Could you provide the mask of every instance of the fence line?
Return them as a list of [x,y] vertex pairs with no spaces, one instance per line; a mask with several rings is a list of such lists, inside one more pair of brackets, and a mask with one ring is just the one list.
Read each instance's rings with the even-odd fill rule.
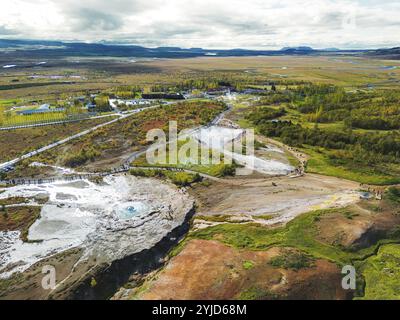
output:
[[37,123],[31,122],[19,125],[10,126],[6,127],[0,127],[0,131],[4,131],[20,129],[29,128],[41,127],[45,126],[56,125],[71,123],[83,121],[108,117],[115,116],[115,114],[109,114],[111,115],[97,116],[90,116],[78,117],[73,119],[63,120],[53,120],[38,122]]

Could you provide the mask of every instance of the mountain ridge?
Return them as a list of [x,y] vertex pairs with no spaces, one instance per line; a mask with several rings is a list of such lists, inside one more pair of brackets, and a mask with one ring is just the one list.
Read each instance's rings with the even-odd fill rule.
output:
[[43,56],[48,57],[73,56],[90,56],[94,57],[99,56],[158,58],[180,58],[201,57],[214,56],[218,57],[241,56],[269,56],[292,55],[312,55],[348,53],[352,54],[356,53],[372,55],[395,55],[400,54],[400,48],[371,50],[343,50],[335,48],[319,49],[315,49],[309,46],[285,47],[279,50],[257,50],[240,48],[228,49],[181,48],[174,46],[163,46],[152,48],[148,48],[143,46],[130,44],[114,44],[102,42],[90,43],[73,41],[69,42],[65,41],[49,40],[24,40],[0,39],[0,56],[10,54],[23,57],[29,55],[33,57]]

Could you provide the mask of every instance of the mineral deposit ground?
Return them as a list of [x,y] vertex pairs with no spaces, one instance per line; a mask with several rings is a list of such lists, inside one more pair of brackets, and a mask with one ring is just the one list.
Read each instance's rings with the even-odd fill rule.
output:
[[[259,300],[294,299],[400,299],[400,275],[400,105],[398,49],[362,52],[278,51],[275,56],[218,56],[237,52],[212,51],[213,56],[196,56],[204,51],[162,48],[146,51],[146,57],[123,56],[107,57],[97,50],[118,48],[117,53],[126,52],[126,46],[64,44],[56,48],[20,42],[10,48],[0,39],[0,299],[228,299]],[[356,290],[344,290],[342,286],[342,267],[350,265],[356,268]],[[195,147],[176,159],[169,154],[172,145],[182,148],[188,140],[195,140]],[[156,146],[162,146],[167,154],[163,162],[151,162],[146,155]],[[45,290],[43,284],[48,268],[55,270],[55,286]],[[147,139],[152,130],[164,132],[165,142],[161,139]],[[175,137],[170,123],[176,124],[177,133],[187,132],[183,140]],[[249,145],[241,139],[255,137]],[[242,147],[239,151],[228,149],[232,145]],[[205,152],[204,160],[194,151]],[[163,59],[152,57],[162,51]]]

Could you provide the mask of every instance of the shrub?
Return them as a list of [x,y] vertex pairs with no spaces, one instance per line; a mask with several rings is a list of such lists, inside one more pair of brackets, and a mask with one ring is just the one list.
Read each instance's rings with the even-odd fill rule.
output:
[[91,161],[95,161],[93,160],[101,154],[101,153],[92,147],[89,148],[84,148],[80,151],[78,153],[74,153],[67,157],[64,161],[65,165],[72,168],[77,167],[83,165],[90,160]]
[[290,250],[287,250],[281,255],[272,259],[270,262],[271,265],[277,268],[291,269],[295,270],[299,270],[305,268],[311,267],[313,262],[313,259],[309,256],[301,252],[294,251]]
[[387,196],[389,200],[398,203],[400,203],[400,188],[396,187],[390,187],[387,192]]
[[95,278],[92,278],[90,284],[90,285],[93,289],[97,284],[97,282]]
[[135,176],[142,177],[149,177],[166,178],[176,185],[182,187],[188,186],[196,182],[201,181],[201,177],[198,173],[194,174],[183,172],[174,172],[166,170],[157,170],[131,169],[130,174]]
[[254,263],[251,261],[244,261],[243,263],[243,267],[245,270],[249,270],[254,268]]
[[176,185],[181,187],[188,186],[196,182],[202,181],[201,180],[201,176],[198,174],[192,174],[184,172],[176,172],[178,173],[172,172],[165,172],[165,174],[171,181],[173,183]]

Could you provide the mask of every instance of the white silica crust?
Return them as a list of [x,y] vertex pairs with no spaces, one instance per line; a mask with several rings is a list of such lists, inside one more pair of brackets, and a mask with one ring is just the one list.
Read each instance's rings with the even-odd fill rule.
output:
[[[244,155],[237,153],[231,153],[229,149],[224,148],[225,146],[238,139],[246,132],[242,129],[235,129],[217,126],[210,126],[212,127],[200,129],[193,135],[195,139],[205,146],[211,149],[217,150],[229,156],[237,163],[249,169],[268,175],[286,175],[292,172],[294,168],[287,164],[274,160],[268,160],[259,158],[252,155]],[[274,148],[275,152],[280,149]]]
[[109,263],[115,260],[150,248],[160,241],[170,232],[184,222],[187,214],[193,207],[193,201],[189,195],[172,185],[154,179],[138,178],[131,176],[117,175],[105,178],[103,186],[88,181],[58,182],[35,186],[17,186],[5,189],[0,195],[0,199],[19,196],[32,197],[45,194],[49,196],[49,201],[43,206],[40,219],[33,224],[29,231],[28,240],[32,243],[23,243],[19,238],[20,232],[0,232],[0,278],[6,278],[18,271],[22,272],[38,261],[71,248],[83,248],[85,252],[85,257],[96,256],[96,261]]

